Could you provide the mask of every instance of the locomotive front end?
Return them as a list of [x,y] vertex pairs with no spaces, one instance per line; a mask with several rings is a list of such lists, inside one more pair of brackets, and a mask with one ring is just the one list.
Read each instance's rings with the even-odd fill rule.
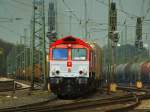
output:
[[86,44],[77,39],[71,37],[67,37],[67,38],[62,39],[55,42],[50,48],[50,69],[49,73],[51,89],[54,93],[60,96],[76,96],[82,94],[83,91],[81,90],[86,90],[87,86],[88,86],[89,70],[89,50],[87,45],[86,47]]

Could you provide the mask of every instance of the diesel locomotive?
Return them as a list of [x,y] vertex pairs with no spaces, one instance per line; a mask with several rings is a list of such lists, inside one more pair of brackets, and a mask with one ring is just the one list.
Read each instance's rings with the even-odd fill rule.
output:
[[88,42],[72,36],[68,36],[57,40],[53,43],[50,45],[49,54],[49,81],[51,89],[51,91],[59,96],[66,96],[70,97],[82,95],[90,91],[92,91],[99,87],[102,79],[102,49],[94,42]]

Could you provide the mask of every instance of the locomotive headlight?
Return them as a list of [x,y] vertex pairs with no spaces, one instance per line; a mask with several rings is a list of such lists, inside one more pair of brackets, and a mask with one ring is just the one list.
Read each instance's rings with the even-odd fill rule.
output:
[[51,70],[51,74],[54,76],[55,75],[59,75],[60,73],[60,67],[58,66],[52,66]]
[[79,75],[87,75],[88,74],[87,69],[87,68],[82,66],[82,68],[80,65],[79,70]]
[[56,74],[60,74],[60,71],[58,70],[56,70]]
[[81,69],[79,72],[80,75],[84,73],[83,72]]
[[84,74],[82,75],[87,75],[87,71],[83,70],[80,70],[79,73],[80,75]]

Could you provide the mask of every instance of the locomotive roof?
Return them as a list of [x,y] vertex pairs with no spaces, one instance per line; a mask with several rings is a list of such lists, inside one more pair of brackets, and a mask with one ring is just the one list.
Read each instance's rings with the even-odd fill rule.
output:
[[89,43],[84,41],[79,38],[76,38],[72,36],[68,36],[57,40],[49,46],[51,47],[62,44],[79,44],[84,46],[88,48],[93,48]]

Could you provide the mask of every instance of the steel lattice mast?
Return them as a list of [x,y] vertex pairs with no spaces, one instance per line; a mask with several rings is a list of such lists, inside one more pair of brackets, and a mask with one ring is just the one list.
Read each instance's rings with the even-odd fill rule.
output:
[[[33,13],[32,24],[32,28],[31,45],[31,62],[32,70],[31,85],[31,89],[35,88],[34,87],[35,68],[37,67],[41,67],[39,68],[41,71],[41,77],[44,77],[44,90],[47,86],[47,82],[46,69],[46,55],[45,38],[45,21],[44,4],[44,0],[33,0]],[[36,66],[36,65],[40,65],[41,66]]]

